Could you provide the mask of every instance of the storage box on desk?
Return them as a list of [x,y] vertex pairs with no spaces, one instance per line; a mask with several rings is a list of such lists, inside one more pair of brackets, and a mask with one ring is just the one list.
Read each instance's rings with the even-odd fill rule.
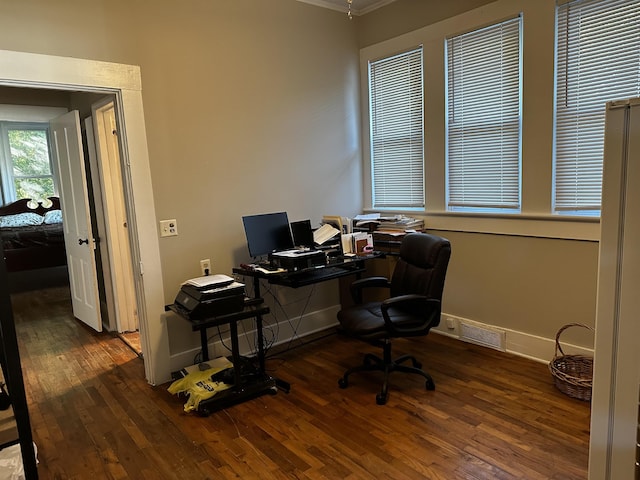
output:
[[395,252],[399,251],[400,245],[404,236],[406,235],[406,232],[398,231],[393,231],[380,230],[373,232],[373,243],[375,250],[387,252]]
[[187,314],[189,319],[194,320],[201,320],[207,318],[229,314],[244,309],[245,289],[244,283],[234,282],[230,284],[222,287],[207,289],[200,289],[188,284],[183,285],[177,295],[174,303],[180,306]]

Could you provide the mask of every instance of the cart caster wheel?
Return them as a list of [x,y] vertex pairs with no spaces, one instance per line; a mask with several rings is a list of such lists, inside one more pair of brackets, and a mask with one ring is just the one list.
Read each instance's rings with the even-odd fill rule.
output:
[[427,380],[425,386],[426,386],[426,390],[430,391],[434,391],[435,389],[435,382],[434,384],[433,380]]
[[348,384],[348,382],[346,379],[342,378],[341,377],[338,381],[338,384],[341,389],[343,389],[347,388]]
[[377,394],[376,397],[376,404],[381,405],[385,405],[387,401],[387,395],[379,394]]

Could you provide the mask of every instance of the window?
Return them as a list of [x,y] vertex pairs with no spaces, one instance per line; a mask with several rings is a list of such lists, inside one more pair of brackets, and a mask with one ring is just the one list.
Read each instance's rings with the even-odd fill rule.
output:
[[423,133],[423,83],[422,48],[420,48],[369,63],[371,154],[373,201],[374,208],[424,208],[424,156]]
[[600,215],[604,137],[605,105],[607,101],[623,99],[640,95],[640,0],[580,0],[557,6],[556,24],[557,32],[555,135],[554,144],[554,213]]
[[6,203],[22,198],[31,198],[35,200],[43,200],[57,193],[51,166],[50,152],[48,134],[48,124],[0,122],[0,143],[2,147],[1,156],[3,196]]
[[447,105],[446,151],[447,157],[447,206],[448,210],[518,212],[520,208],[521,116],[521,53],[520,40],[521,18],[514,19],[447,39],[446,43]]

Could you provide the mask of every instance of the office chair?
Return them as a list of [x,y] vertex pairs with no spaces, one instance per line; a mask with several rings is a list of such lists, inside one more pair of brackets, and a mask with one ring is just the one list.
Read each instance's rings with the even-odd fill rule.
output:
[[[404,355],[394,360],[391,356],[391,339],[396,338],[422,336],[427,335],[431,328],[440,324],[441,301],[448,264],[451,252],[450,242],[446,238],[424,233],[409,233],[403,239],[400,246],[399,257],[390,281],[384,277],[372,277],[356,280],[351,286],[351,292],[355,305],[338,311],[338,319],[343,333],[369,343],[383,348],[382,358],[369,353],[365,355],[363,364],[347,370],[339,381],[340,388],[347,388],[349,375],[356,372],[378,370],[385,372],[382,389],[376,396],[376,403],[382,405],[386,403],[388,395],[388,377],[391,372],[399,371],[421,375],[426,379],[426,390],[435,390],[435,385],[431,376],[423,370],[419,361],[414,356]],[[386,300],[363,303],[363,289],[374,287],[388,289],[390,296]],[[410,359],[412,366],[404,365]]]

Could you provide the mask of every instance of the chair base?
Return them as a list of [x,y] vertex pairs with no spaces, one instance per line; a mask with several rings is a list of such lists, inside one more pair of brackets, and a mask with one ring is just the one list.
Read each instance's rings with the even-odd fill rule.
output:
[[[435,384],[431,376],[426,372],[421,369],[421,363],[414,357],[410,355],[404,355],[394,360],[391,357],[391,344],[390,340],[385,340],[383,347],[383,359],[373,354],[366,354],[364,358],[363,364],[355,367],[349,368],[338,381],[339,387],[345,389],[348,385],[348,377],[353,373],[364,371],[380,371],[384,372],[382,389],[376,396],[376,404],[381,405],[386,404],[388,396],[388,381],[390,373],[397,371],[421,375],[426,380],[425,384],[426,390],[432,391],[435,390]],[[408,361],[412,361],[412,366],[402,365]]]

